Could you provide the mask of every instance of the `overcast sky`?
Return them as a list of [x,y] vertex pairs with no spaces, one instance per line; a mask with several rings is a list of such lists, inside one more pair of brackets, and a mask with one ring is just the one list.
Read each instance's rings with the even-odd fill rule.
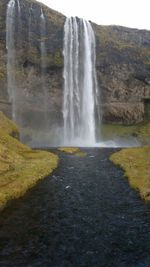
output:
[[97,23],[103,25],[110,25],[114,24],[119,25],[135,28],[146,29],[150,29],[150,0],[43,0],[37,1],[42,2],[48,6],[62,13],[67,16],[77,16]]

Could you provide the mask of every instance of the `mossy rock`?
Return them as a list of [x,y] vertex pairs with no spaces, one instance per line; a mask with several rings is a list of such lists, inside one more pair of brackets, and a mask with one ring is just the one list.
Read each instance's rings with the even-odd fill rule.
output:
[[6,69],[1,67],[0,68],[0,81],[3,80],[5,80],[7,75],[6,74]]
[[80,149],[76,147],[61,147],[57,149],[62,152],[64,152],[70,154],[74,154],[80,152]]
[[63,65],[63,57],[61,51],[58,51],[54,53],[48,53],[47,57],[46,58],[46,64],[47,66],[51,66],[62,67]]
[[79,149],[81,148],[73,147],[62,147],[57,149],[60,150],[58,151],[64,152],[68,154],[70,154],[81,157],[85,157],[87,154],[84,152]]

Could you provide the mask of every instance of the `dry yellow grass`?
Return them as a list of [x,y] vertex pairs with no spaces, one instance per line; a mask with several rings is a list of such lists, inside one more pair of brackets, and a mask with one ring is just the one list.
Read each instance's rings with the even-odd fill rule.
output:
[[76,154],[74,153],[80,152],[80,149],[76,147],[61,147],[57,149],[59,150],[59,151],[71,154]]
[[19,137],[19,132],[18,128],[15,123],[10,120],[0,111],[0,132],[6,132],[4,133],[15,137]]
[[122,167],[125,172],[125,176],[127,176],[129,181],[130,186],[140,192],[141,198],[145,199],[146,201],[150,201],[150,146],[146,147],[144,147],[134,148],[124,149],[118,152],[111,155],[110,160],[114,163]]
[[76,155],[77,156],[82,157],[86,156],[86,153],[81,151],[79,148],[75,147],[62,147],[57,149],[62,152],[64,152],[70,154]]
[[7,202],[12,199],[17,198],[23,195],[28,189],[32,187],[41,179],[48,175],[57,167],[58,161],[58,157],[51,153],[43,151],[34,151],[8,134],[13,134],[15,137],[15,130],[18,134],[18,128],[8,119],[2,114],[0,114],[0,209],[4,208]]

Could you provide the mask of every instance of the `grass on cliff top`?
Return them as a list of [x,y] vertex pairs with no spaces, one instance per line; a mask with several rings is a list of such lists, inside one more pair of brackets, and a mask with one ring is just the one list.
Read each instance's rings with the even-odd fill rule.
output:
[[34,151],[11,136],[7,133],[13,134],[11,133],[18,133],[17,127],[8,119],[1,113],[0,122],[0,210],[3,209],[9,200],[20,197],[30,188],[34,186],[37,182],[39,180],[50,174],[57,166],[58,162],[58,157],[51,153],[43,151]]
[[121,52],[123,49],[130,48],[135,48],[135,44],[130,41],[130,42],[124,38],[116,31],[114,31],[114,27],[113,26],[109,26],[101,25],[101,26],[94,23],[92,25],[94,29],[96,34],[102,45],[106,47],[111,44],[114,48],[119,49]]
[[150,146],[146,147],[132,148],[124,149],[111,155],[110,160],[114,163],[120,166],[125,172],[125,176],[127,176],[131,187],[139,191],[140,193],[141,198],[145,200],[146,201],[150,201]]
[[31,0],[28,0],[26,1],[30,4],[34,4],[42,7],[42,8],[44,12],[44,14],[46,14],[47,19],[48,17],[48,21],[52,22],[54,24],[58,25],[63,26],[65,18],[65,16],[61,13],[57,11],[52,9],[43,3],[42,2],[42,1]]

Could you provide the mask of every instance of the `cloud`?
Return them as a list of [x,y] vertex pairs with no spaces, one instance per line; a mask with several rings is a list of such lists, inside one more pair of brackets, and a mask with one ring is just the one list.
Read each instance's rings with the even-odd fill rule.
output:
[[87,0],[78,0],[74,1],[68,0],[39,0],[44,3],[48,6],[62,13],[67,16],[76,16],[84,18],[92,21],[98,24],[107,25],[113,24],[125,26],[134,28],[149,29],[150,31],[150,18],[149,20],[150,1],[148,0],[110,0],[91,0],[93,1]]

